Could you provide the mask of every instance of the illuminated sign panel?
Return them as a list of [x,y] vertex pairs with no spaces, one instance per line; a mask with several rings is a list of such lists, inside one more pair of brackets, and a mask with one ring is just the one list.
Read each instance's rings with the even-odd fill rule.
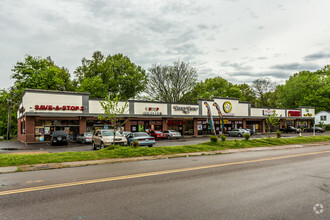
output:
[[291,117],[300,117],[301,116],[301,112],[299,111],[288,111],[288,116]]

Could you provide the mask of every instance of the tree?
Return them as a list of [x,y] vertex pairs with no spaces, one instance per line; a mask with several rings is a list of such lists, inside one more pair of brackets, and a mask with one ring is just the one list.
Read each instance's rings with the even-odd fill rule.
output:
[[193,88],[191,92],[187,93],[184,98],[185,99],[190,101],[188,102],[196,103],[198,98],[199,99],[210,99],[214,97],[228,97],[241,98],[242,96],[241,90],[238,86],[234,85],[221,77],[217,77],[213,78],[209,78],[202,82],[197,83],[195,87]]
[[112,100],[107,96],[106,96],[104,101],[100,101],[100,103],[104,111],[104,115],[97,115],[100,120],[110,121],[114,131],[113,146],[115,143],[116,131],[126,123],[127,119],[125,120],[124,121],[123,114],[127,113],[126,112],[128,108],[128,104],[127,100],[123,105],[120,104],[120,100],[119,96],[117,96]]
[[[106,57],[99,51],[95,51],[90,60],[85,58],[82,59],[82,65],[76,68],[75,75],[76,73],[79,91],[90,92],[92,97],[104,98],[104,90],[106,90],[111,99],[115,98],[117,95],[124,99],[128,99],[136,97],[140,93],[145,90],[147,83],[147,77],[144,69],[131,62],[131,61],[128,57],[121,54],[109,55]],[[92,88],[89,83],[90,79],[97,88]],[[96,82],[100,83],[103,86],[96,86]]]
[[66,68],[58,66],[54,64],[50,57],[45,58],[37,57],[33,57],[28,55],[23,62],[17,62],[12,71],[14,72],[11,77],[15,80],[14,84],[18,90],[23,90],[27,88],[38,89],[52,90],[69,91],[73,91],[74,89],[71,83],[70,74]]
[[270,133],[272,129],[272,128],[276,128],[279,127],[280,121],[280,117],[282,117],[282,115],[278,116],[278,115],[275,110],[274,110],[273,114],[268,116],[266,119],[266,124],[268,128],[269,136],[270,138]]
[[285,84],[278,87],[279,92],[278,99],[279,103],[279,107],[296,108],[302,106],[315,106],[316,112],[323,111],[330,111],[330,73],[330,66],[328,65],[322,69],[315,72],[303,71],[296,73],[287,80]]
[[21,97],[17,94],[15,89],[13,86],[12,89],[8,89],[8,90],[4,89],[0,90],[0,136],[5,135],[6,135],[7,139],[9,139],[11,134],[12,135],[13,135],[17,133],[17,110],[19,101]]
[[103,97],[107,96],[108,92],[106,87],[103,82],[100,76],[92,76],[94,77],[86,78],[82,81],[80,88],[77,90],[83,92],[88,92],[91,94],[90,97],[95,98]]
[[247,84],[245,83],[241,84],[237,84],[236,86],[240,89],[242,96],[240,97],[240,101],[244,101],[251,102],[252,106],[255,106],[256,100],[256,95],[252,88]]
[[184,98],[186,94],[192,90],[196,84],[197,78],[197,73],[195,69],[189,66],[189,64],[181,61],[177,61],[173,63],[173,66],[163,66],[154,64],[152,68],[149,69],[149,75],[148,73],[149,82],[148,87],[146,92],[154,99],[159,101],[170,102],[187,102]]
[[273,82],[268,78],[264,79],[258,79],[254,81],[253,80],[252,87],[258,99],[257,102],[257,106],[260,107],[270,107],[269,105],[269,101],[270,93],[275,91],[276,84]]

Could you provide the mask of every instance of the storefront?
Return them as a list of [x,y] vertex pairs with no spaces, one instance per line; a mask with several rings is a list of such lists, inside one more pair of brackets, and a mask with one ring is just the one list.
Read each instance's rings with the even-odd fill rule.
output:
[[[256,132],[264,133],[266,130],[266,118],[275,112],[281,120],[280,126],[310,127],[310,122],[314,119],[315,111],[313,107],[302,107],[298,109],[282,109],[252,108],[250,103],[241,102],[237,99],[215,97],[213,100],[198,100],[197,104],[168,103],[160,102],[140,101],[130,100],[121,120],[121,130],[136,132],[141,131],[158,130],[162,131],[167,130],[174,130],[178,131],[183,135],[207,135],[212,133],[209,118],[213,121],[212,127],[214,127],[216,134],[219,134],[223,127],[224,132],[238,128],[248,128]],[[94,99],[90,98],[88,93],[28,89],[24,91],[17,114],[18,118],[18,140],[25,142],[36,142],[49,141],[54,131],[63,130],[73,139],[80,133],[87,132],[92,132],[98,129],[112,129],[114,125],[109,121],[100,120],[98,116],[104,114],[102,107],[100,103],[101,99]],[[124,106],[125,102],[121,101],[118,106]],[[220,113],[224,117],[220,121]]]

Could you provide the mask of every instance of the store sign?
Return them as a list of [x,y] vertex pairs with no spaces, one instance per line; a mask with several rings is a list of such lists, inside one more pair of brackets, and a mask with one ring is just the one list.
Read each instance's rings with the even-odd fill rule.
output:
[[173,106],[173,109],[176,111],[181,111],[186,114],[189,114],[191,110],[192,111],[197,111],[198,109],[198,107],[184,106]]
[[61,106],[55,105],[57,106],[49,105],[35,105],[35,110],[47,110],[51,111],[54,110],[59,111],[57,110],[70,111],[84,111],[84,106],[69,106],[71,105],[65,106]]
[[159,116],[163,114],[160,112],[159,111],[159,107],[146,107],[145,110],[145,112],[143,112],[143,115],[154,115]]
[[235,116],[235,114],[233,113],[224,113],[221,115],[226,116]]
[[274,110],[263,110],[263,115],[265,116],[269,116],[274,114],[275,113],[277,112]]
[[308,117],[312,117],[314,115],[310,113],[307,113],[302,116]]
[[291,117],[300,117],[301,116],[301,112],[299,111],[288,111],[288,116]]
[[225,113],[230,113],[232,109],[232,106],[231,102],[227,101],[223,103],[223,109]]

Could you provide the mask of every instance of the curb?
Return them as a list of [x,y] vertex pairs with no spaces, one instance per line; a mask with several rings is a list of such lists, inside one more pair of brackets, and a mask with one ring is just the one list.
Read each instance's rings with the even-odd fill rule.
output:
[[43,170],[64,168],[85,166],[106,164],[126,162],[133,162],[149,160],[168,159],[173,158],[195,156],[214,155],[221,154],[225,154],[243,152],[263,151],[270,150],[277,150],[292,149],[308,147],[314,147],[322,145],[329,145],[330,141],[324,142],[317,142],[305,144],[287,145],[283,145],[267,147],[244,148],[238,149],[229,149],[223,150],[202,152],[186,153],[165,155],[149,156],[140,157],[124,158],[106,159],[100,160],[80,161],[57,163],[40,164],[28,165],[16,166],[4,167],[0,167],[0,174],[27,171],[32,171]]

